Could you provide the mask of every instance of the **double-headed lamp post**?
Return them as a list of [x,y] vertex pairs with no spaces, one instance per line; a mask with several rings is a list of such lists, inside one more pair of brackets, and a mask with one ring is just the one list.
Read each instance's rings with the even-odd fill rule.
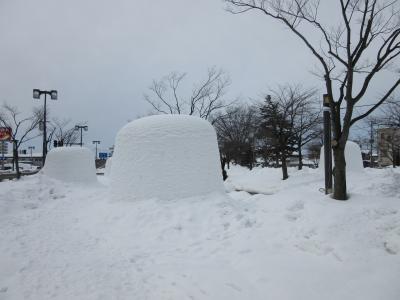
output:
[[88,131],[88,126],[86,125],[76,125],[75,128],[75,130],[80,130],[80,144],[81,148],[83,146],[83,142],[82,138],[83,134],[83,130],[86,131]]
[[40,96],[43,95],[45,96],[44,99],[43,124],[43,165],[44,165],[47,153],[47,132],[46,128],[47,122],[47,113],[46,109],[47,105],[46,99],[47,101],[47,95],[49,95],[52,101],[53,100],[57,100],[58,98],[58,93],[56,90],[44,91],[46,90],[33,89],[33,98],[36,99],[40,99]]
[[99,140],[95,140],[91,142],[94,144],[95,144],[95,150],[96,156],[95,154],[95,159],[97,159],[98,153],[97,145],[101,143],[100,142]]

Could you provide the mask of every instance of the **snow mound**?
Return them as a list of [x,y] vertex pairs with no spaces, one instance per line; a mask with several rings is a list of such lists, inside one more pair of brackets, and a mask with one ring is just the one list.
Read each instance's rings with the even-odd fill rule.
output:
[[59,147],[51,150],[47,155],[45,165],[42,172],[47,176],[59,180],[67,182],[72,182],[89,183],[97,181],[94,156],[93,153],[88,149],[84,147]]
[[105,170],[104,175],[106,176],[110,176],[111,172],[112,161],[112,157],[108,157],[110,158],[107,158],[105,166]]
[[[352,141],[347,141],[345,149],[346,166],[346,170],[349,172],[361,172],[364,170],[362,158],[361,150],[358,144]],[[324,169],[324,146],[322,146],[321,149],[320,154],[319,169],[322,170]],[[332,157],[332,163],[334,167],[334,161]]]
[[216,134],[214,129],[208,121],[199,118],[185,115],[158,115],[139,119],[125,125],[117,134],[114,153],[112,162],[111,187],[115,196],[127,199],[142,199],[155,197],[162,199],[184,198],[216,192],[224,192],[220,165]]

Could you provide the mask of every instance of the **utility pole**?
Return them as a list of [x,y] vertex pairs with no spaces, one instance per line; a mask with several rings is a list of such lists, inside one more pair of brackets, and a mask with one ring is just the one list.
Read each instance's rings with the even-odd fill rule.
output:
[[32,161],[32,150],[36,148],[33,146],[29,146],[28,148],[30,151],[30,155]]
[[101,143],[100,142],[99,140],[92,141],[93,144],[95,144],[95,151],[96,155],[95,153],[95,159],[97,159],[98,153],[97,149],[97,145]]
[[58,92],[55,90],[48,91],[36,89],[34,89],[33,92],[33,98],[36,99],[40,99],[40,96],[43,95],[45,96],[44,99],[43,122],[43,155],[42,153],[43,158],[42,165],[44,166],[47,153],[47,95],[49,95],[53,101],[58,99]]
[[88,126],[84,125],[85,126],[80,125],[76,125],[75,128],[75,130],[80,130],[80,145],[82,148],[83,144],[83,130],[88,131]]
[[330,107],[331,99],[328,94],[323,94],[323,110],[324,132],[324,160],[325,182],[325,194],[332,193],[332,159],[331,136],[331,112]]
[[374,141],[373,132],[373,120],[371,120],[370,123],[370,142],[369,140],[370,144],[370,167],[373,167],[373,145]]

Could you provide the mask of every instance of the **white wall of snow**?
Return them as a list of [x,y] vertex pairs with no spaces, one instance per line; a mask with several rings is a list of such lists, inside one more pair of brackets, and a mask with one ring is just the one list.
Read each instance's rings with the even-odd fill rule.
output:
[[110,176],[111,172],[112,161],[112,157],[108,157],[110,158],[107,158],[105,166],[105,170],[104,175],[106,176]]
[[[361,150],[358,144],[352,141],[347,141],[345,149],[346,169],[346,171],[351,172],[361,172],[364,170],[362,158]],[[324,146],[322,146],[321,149],[320,155],[319,168],[320,170],[324,170]],[[332,155],[332,163],[334,167],[334,161]]]
[[208,121],[199,118],[185,115],[157,115],[136,120],[123,127],[117,134],[112,162],[111,185],[113,193],[117,198],[130,199],[143,199],[156,197],[162,199],[184,198],[216,192],[223,192],[223,185],[216,134],[214,129]]
[[53,148],[47,155],[45,165],[42,171],[43,174],[49,177],[63,181],[68,182],[93,183],[97,181],[95,165],[94,154],[88,149],[84,147],[59,147],[57,148]]

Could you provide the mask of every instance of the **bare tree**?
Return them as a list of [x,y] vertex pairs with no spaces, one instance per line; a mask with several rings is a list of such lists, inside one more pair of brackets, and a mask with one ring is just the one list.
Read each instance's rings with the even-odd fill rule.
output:
[[145,94],[144,98],[152,107],[154,113],[165,114],[180,114],[195,115],[208,120],[211,120],[213,114],[220,110],[225,108],[231,104],[226,102],[223,98],[230,83],[230,77],[222,70],[218,70],[214,67],[209,69],[205,80],[194,86],[190,96],[184,97],[180,95],[181,84],[186,75],[185,73],[172,73],[159,80],[154,80],[150,87],[151,95]]
[[[282,23],[298,38],[303,42],[317,60],[322,69],[319,73],[325,82],[326,92],[331,99],[330,106],[333,124],[333,141],[332,145],[335,165],[334,179],[334,199],[347,200],[346,173],[346,165],[344,151],[349,134],[350,127],[358,121],[369,115],[390,97],[400,83],[399,70],[394,68],[394,63],[398,62],[400,51],[400,36],[399,1],[393,0],[340,0],[336,2],[340,19],[335,27],[323,23],[323,19],[319,17],[320,0],[225,0],[229,5],[228,9],[235,13],[242,13],[252,10],[256,10]],[[360,103],[366,94],[373,79],[384,70],[394,71],[395,75],[390,86],[367,111],[357,116],[353,116],[354,106]],[[320,39],[316,42],[307,35],[313,32],[319,35]],[[342,118],[341,110],[344,106],[344,113]]]
[[316,138],[319,127],[319,110],[315,110],[313,106],[313,102],[316,91],[313,89],[305,90],[299,85],[284,85],[277,88],[278,89],[271,90],[272,96],[268,95],[265,102],[260,107],[262,122],[262,131],[265,135],[265,142],[264,149],[269,155],[274,157],[277,165],[281,164],[283,176],[284,180],[288,178],[287,165],[287,159],[293,152],[297,150],[299,155],[299,167],[301,170],[302,164],[302,147]]
[[214,124],[217,134],[220,151],[221,154],[229,166],[229,162],[233,161],[238,164],[247,166],[251,169],[253,166],[255,158],[255,139],[258,117],[257,108],[250,106],[242,105],[240,106],[230,107],[223,113],[216,114]]
[[51,123],[51,127],[54,131],[54,137],[57,141],[63,145],[70,145],[78,142],[79,136],[79,132],[76,130],[74,125],[70,125],[71,120],[70,119],[66,119],[60,120],[56,118],[54,118]]
[[383,110],[383,116],[381,122],[385,124],[387,126],[395,128],[400,128],[400,101],[391,100],[382,110]]
[[38,126],[42,115],[40,110],[33,112],[30,116],[26,117],[20,117],[20,113],[16,107],[5,104],[1,107],[0,114],[0,126],[5,127],[11,128],[12,132],[13,154],[13,159],[15,163],[16,168],[17,178],[20,178],[19,161],[18,151],[21,145],[22,144],[39,136],[41,134],[34,134],[33,132]]
[[319,105],[318,107],[317,96],[317,89],[305,89],[300,85],[287,85],[283,88],[282,92],[286,91],[286,95],[292,102],[297,103],[294,107],[296,107],[296,110],[294,118],[294,135],[296,142],[296,149],[298,153],[298,169],[301,170],[303,166],[303,147],[309,143],[322,135],[322,131],[321,110]]

